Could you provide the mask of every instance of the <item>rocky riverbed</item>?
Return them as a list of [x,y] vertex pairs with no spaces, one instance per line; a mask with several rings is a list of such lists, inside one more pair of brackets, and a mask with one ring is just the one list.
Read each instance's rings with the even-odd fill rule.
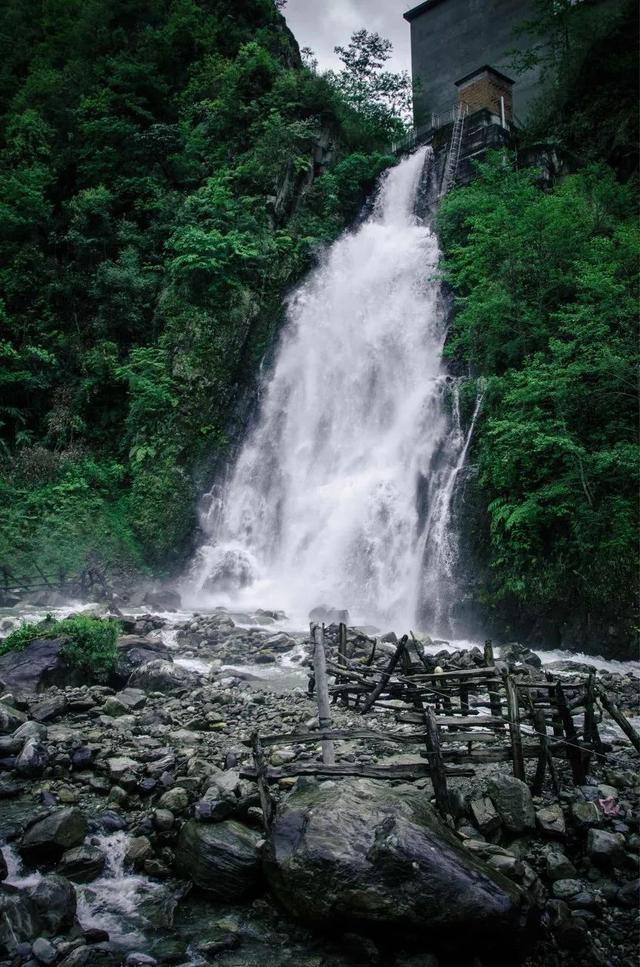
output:
[[[0,964],[69,967],[162,964],[282,967],[374,964],[413,967],[525,963],[534,967],[558,964],[626,965],[637,955],[640,819],[637,756],[612,721],[600,723],[608,752],[593,760],[588,784],[576,789],[564,769],[559,799],[549,789],[537,798],[502,765],[483,766],[474,777],[451,780],[456,818],[448,825],[434,811],[430,781],[281,779],[273,789],[279,807],[273,828],[265,833],[256,785],[240,773],[251,764],[250,734],[295,732],[315,726],[318,709],[306,689],[308,653],[307,636],[286,630],[280,612],[237,614],[220,609],[205,615],[138,614],[124,617],[116,675],[108,686],[72,677],[56,639],[35,640],[25,651],[0,657],[0,831],[4,861],[0,868]],[[368,727],[381,737],[340,743],[338,762],[403,761],[384,738],[394,718],[378,712],[365,716],[336,704],[331,713],[336,728]],[[632,675],[600,670],[597,677],[624,710],[638,715],[638,680]],[[481,651],[425,641],[425,650],[440,667],[471,667],[481,662]],[[318,746],[291,743],[271,752],[272,766],[318,758]],[[501,656],[536,677],[539,658],[517,646]],[[350,642],[364,655],[372,648],[367,630],[350,629]],[[377,643],[379,661],[394,647],[392,640]],[[7,634],[16,622],[6,617],[0,627]]]

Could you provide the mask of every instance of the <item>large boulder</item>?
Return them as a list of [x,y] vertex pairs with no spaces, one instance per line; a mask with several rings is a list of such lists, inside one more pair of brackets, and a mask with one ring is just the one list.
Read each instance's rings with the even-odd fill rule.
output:
[[98,847],[81,845],[65,851],[57,868],[59,874],[76,883],[87,883],[97,878],[103,872],[106,862],[106,856]]
[[26,893],[9,886],[0,886],[0,956],[4,956],[13,952],[18,944],[33,941],[43,927],[36,906]]
[[31,641],[24,649],[11,651],[0,657],[0,685],[2,689],[21,693],[38,691],[52,684],[63,684],[68,680],[69,670],[63,656],[63,650],[68,638],[42,638]]
[[345,779],[321,784],[301,781],[282,807],[271,830],[265,857],[265,872],[271,888],[285,907],[294,915],[307,921],[330,926],[343,922],[393,929],[424,939],[449,938],[455,943],[473,944],[474,950],[495,944],[504,952],[521,938],[530,916],[530,903],[518,887],[463,848],[455,834],[444,825],[422,793],[400,791],[383,783],[367,780]]
[[47,931],[54,935],[72,927],[76,917],[77,900],[74,887],[65,877],[58,875],[49,875],[41,878],[29,891],[30,897]]
[[148,662],[159,659],[171,661],[170,651],[161,639],[137,635],[123,635],[116,640],[117,654],[115,677],[124,684],[135,670]]
[[228,820],[212,825],[204,825],[190,819],[182,827],[177,841],[175,864],[177,873],[221,900],[228,901],[237,900],[256,892],[259,886],[261,877],[259,845],[261,835],[233,820]]
[[0,734],[7,734],[12,733],[26,722],[27,718],[26,715],[6,702],[0,702]]
[[145,594],[143,601],[144,604],[157,611],[174,611],[179,610],[182,606],[182,600],[180,595],[177,591],[166,588],[161,590],[150,591]]
[[53,811],[31,823],[24,832],[19,844],[19,852],[29,862],[51,862],[60,859],[64,851],[81,844],[87,832],[87,819],[77,807],[66,807]]
[[191,690],[200,684],[199,676],[190,670],[169,661],[159,659],[150,661],[136,669],[130,676],[128,684],[130,688],[139,688],[146,692],[178,692]]

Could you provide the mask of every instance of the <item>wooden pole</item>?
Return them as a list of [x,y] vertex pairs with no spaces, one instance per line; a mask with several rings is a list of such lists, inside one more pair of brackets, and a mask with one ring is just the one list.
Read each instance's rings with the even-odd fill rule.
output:
[[269,831],[273,816],[273,804],[268,787],[267,768],[262,747],[258,733],[254,732],[251,737],[251,741],[256,772],[256,781],[258,789],[259,798],[263,815],[263,822],[265,831]]
[[598,688],[598,699],[603,707],[614,720],[629,739],[637,752],[640,752],[640,736],[617,706],[606,694],[602,688]]
[[534,725],[540,741],[540,755],[537,764],[536,771],[532,786],[532,791],[533,795],[540,795],[543,789],[547,763],[548,747],[546,723],[544,713],[541,709],[533,711],[533,717]]
[[519,716],[519,702],[516,685],[511,675],[507,674],[505,677],[505,683],[507,695],[508,718],[511,741],[513,766],[513,773],[515,777],[523,781],[526,781]]
[[366,713],[374,704],[387,685],[400,658],[405,649],[408,636],[404,635],[398,644],[396,650],[376,687],[363,705],[362,714]]
[[[314,650],[313,655],[315,683],[317,695],[319,725],[321,730],[327,731],[331,728],[330,703],[327,674],[324,635],[324,625],[311,625],[311,633],[314,643]],[[324,765],[331,765],[335,763],[335,755],[333,741],[328,739],[322,739],[322,760]]]
[[484,644],[484,665],[487,667],[495,667],[495,662],[492,641],[487,639]]
[[559,718],[562,723],[567,742],[566,747],[566,754],[569,761],[572,773],[574,784],[578,786],[584,785],[586,778],[581,749],[578,745],[578,740],[572,717],[567,705],[566,698],[562,685],[559,681],[556,685],[556,699]]
[[449,800],[444,762],[440,745],[437,719],[432,708],[425,709],[426,747],[431,779],[438,808],[444,815],[449,815],[451,811]]

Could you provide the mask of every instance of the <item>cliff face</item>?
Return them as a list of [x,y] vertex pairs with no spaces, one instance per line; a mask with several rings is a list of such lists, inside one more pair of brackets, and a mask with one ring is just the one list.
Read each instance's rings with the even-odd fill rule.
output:
[[376,137],[327,82],[303,67],[296,41],[272,0],[245,0],[241,3],[151,0],[66,6],[52,23],[41,3],[12,0],[0,10],[0,35],[5,38],[0,79],[1,310],[6,339],[1,348],[7,374],[0,382],[3,517],[0,521],[0,558],[15,569],[79,567],[95,552],[107,563],[166,565],[186,552],[194,526],[197,495],[212,465],[224,455],[234,435],[234,417],[277,333],[284,293],[312,262],[314,249],[341,231],[388,160],[376,152]]

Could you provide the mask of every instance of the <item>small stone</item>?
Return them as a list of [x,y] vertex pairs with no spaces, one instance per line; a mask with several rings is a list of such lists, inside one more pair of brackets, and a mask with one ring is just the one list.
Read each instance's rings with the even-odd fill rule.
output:
[[587,852],[591,860],[598,866],[604,869],[610,869],[625,862],[625,843],[624,836],[619,833],[611,833],[601,829],[591,828],[588,833],[587,844]]
[[478,829],[484,834],[490,833],[496,830],[500,827],[500,818],[492,801],[489,797],[484,797],[474,800],[470,804],[470,809],[473,820]]
[[18,775],[27,778],[36,778],[42,776],[49,763],[49,756],[46,748],[36,738],[28,738],[21,752],[17,758],[15,767]]
[[574,879],[561,879],[554,882],[552,888],[552,892],[555,898],[566,901],[579,894],[584,889],[581,881]]
[[185,789],[181,787],[176,786],[163,794],[159,801],[159,806],[163,809],[170,810],[173,814],[178,814],[185,811],[189,804],[189,798]]
[[564,838],[566,834],[566,828],[564,816],[561,806],[556,803],[536,811],[536,819],[539,829],[545,834],[552,837]]
[[566,855],[555,850],[547,854],[546,867],[546,871],[549,878],[554,881],[573,878],[576,872],[575,868]]
[[531,793],[526,783],[514,777],[506,776],[498,776],[489,781],[488,791],[502,822],[507,830],[514,833],[519,833],[535,828],[535,813]]
[[588,828],[600,825],[602,821],[602,814],[596,802],[578,801],[571,804],[571,816],[574,823],[581,828]]
[[154,810],[152,816],[154,826],[158,831],[162,832],[170,830],[174,826],[175,818],[173,812],[167,809],[158,808]]
[[57,952],[55,947],[47,939],[40,937],[34,941],[31,949],[34,957],[41,963],[48,965],[52,964],[57,958]]
[[145,836],[139,836],[130,838],[125,855],[125,864],[140,869],[146,860],[151,858],[153,854],[153,850],[150,840]]
[[104,853],[98,847],[82,845],[66,851],[57,867],[58,872],[72,881],[78,883],[85,883],[90,882],[99,876],[104,869],[106,861]]

